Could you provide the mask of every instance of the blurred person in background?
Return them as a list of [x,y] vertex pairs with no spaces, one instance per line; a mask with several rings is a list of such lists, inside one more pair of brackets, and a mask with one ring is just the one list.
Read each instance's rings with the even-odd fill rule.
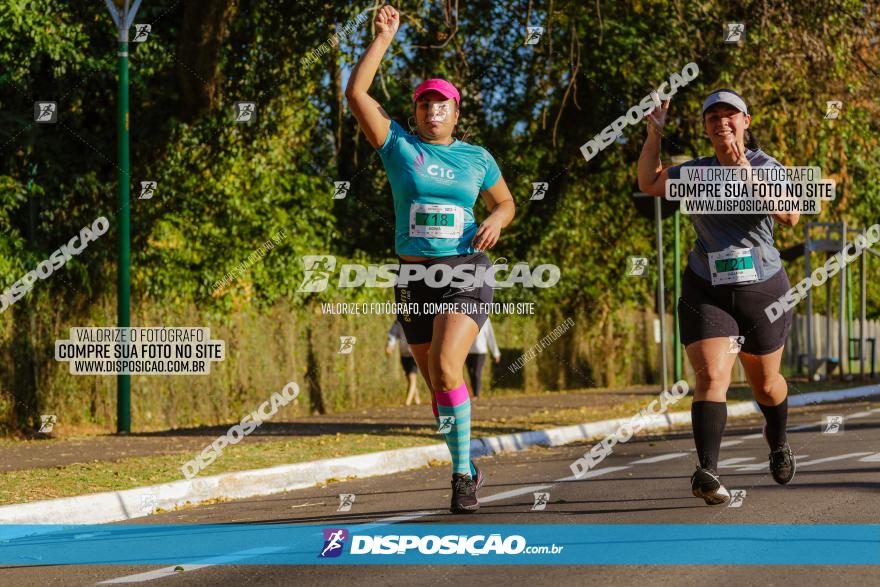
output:
[[481,380],[487,354],[490,348],[496,365],[500,362],[501,356],[499,348],[497,344],[494,332],[489,318],[487,318],[469,351],[466,361],[466,365],[471,382],[471,387],[474,398],[479,397],[481,388]]
[[418,387],[417,382],[419,370],[405,337],[402,326],[399,321],[396,320],[389,331],[387,343],[385,350],[386,354],[390,355],[393,351],[395,344],[399,348],[401,364],[408,381],[407,393],[405,403],[406,406],[411,405],[414,399],[416,405],[420,405],[421,402],[418,393]]

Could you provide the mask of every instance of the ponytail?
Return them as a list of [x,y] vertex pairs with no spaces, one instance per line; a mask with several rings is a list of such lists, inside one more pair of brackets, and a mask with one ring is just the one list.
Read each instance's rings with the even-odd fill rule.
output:
[[750,150],[757,150],[760,148],[758,143],[750,129],[744,129],[744,143],[746,148]]

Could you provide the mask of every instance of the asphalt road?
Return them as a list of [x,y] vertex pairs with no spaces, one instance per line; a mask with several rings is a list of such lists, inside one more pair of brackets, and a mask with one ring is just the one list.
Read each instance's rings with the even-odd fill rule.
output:
[[[791,412],[789,441],[799,458],[799,470],[792,484],[782,487],[774,483],[767,468],[767,448],[760,436],[761,419],[730,419],[721,454],[720,472],[727,489],[747,491],[739,507],[708,506],[690,494],[689,478],[696,463],[690,431],[636,439],[615,448],[590,479],[561,481],[572,474],[568,465],[592,446],[592,442],[490,457],[479,460],[489,479],[480,493],[481,511],[474,516],[453,516],[447,512],[450,490],[448,465],[395,475],[345,481],[279,495],[202,506],[149,517],[149,523],[175,524],[232,523],[269,524],[273,523],[338,525],[363,523],[428,524],[471,523],[536,524],[880,524],[880,401],[822,405]],[[799,585],[867,585],[880,583],[877,566],[785,565],[786,551],[771,542],[766,548],[778,550],[779,565],[688,565],[478,566],[338,565],[332,566],[184,565],[182,570],[166,566],[34,566],[0,569],[0,585],[94,585],[102,582],[159,585],[419,585],[477,581],[509,587],[534,584],[577,585]],[[823,435],[819,422],[827,415],[844,415],[843,432]],[[337,512],[341,492],[357,495],[350,513]],[[533,511],[535,492],[549,492],[549,502],[543,511]]]

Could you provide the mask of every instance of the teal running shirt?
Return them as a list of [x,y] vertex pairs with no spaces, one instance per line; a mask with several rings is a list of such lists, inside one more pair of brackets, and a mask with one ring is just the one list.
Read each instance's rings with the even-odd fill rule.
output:
[[396,121],[391,121],[390,129],[384,144],[378,150],[391,184],[395,213],[395,250],[398,255],[434,257],[475,253],[472,242],[478,228],[473,212],[473,206],[481,190],[491,188],[501,177],[500,169],[492,156],[484,148],[456,140],[451,145],[437,145],[423,142],[418,135],[408,134]]

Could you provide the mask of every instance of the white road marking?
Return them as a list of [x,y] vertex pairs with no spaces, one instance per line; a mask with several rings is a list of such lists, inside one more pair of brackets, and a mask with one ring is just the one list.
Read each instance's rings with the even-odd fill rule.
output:
[[[232,561],[243,560],[270,553],[284,551],[285,547],[259,547],[229,554],[206,558],[203,564],[191,564],[170,566],[146,572],[103,581],[97,584],[113,584],[146,582],[179,574],[183,572],[195,570],[219,564],[227,564]],[[179,568],[183,570],[174,571]]]
[[869,452],[858,452],[856,453],[852,453],[830,457],[822,458],[811,461],[802,462],[798,460],[797,464],[799,467],[830,462],[865,456],[872,454]]
[[875,453],[875,454],[861,458],[858,460],[861,462],[880,462],[880,453]]
[[764,463],[748,465],[737,467],[735,469],[736,472],[747,472],[758,471],[769,468],[769,462],[764,462]]
[[543,485],[530,486],[498,493],[484,498],[479,499],[479,503],[490,503],[507,499],[535,492],[543,491],[552,488],[556,484],[547,484]]
[[[198,569],[213,565],[206,564],[200,565],[186,564],[162,568],[147,572],[117,578],[100,582],[98,585],[105,584],[113,584],[134,583],[150,581],[176,575],[186,571],[198,570]],[[183,570],[176,571],[179,568]]]
[[363,530],[365,530],[401,522],[409,521],[430,515],[434,515],[445,512],[443,510],[435,510],[431,511],[417,512],[410,514],[397,516],[381,519],[376,522],[359,527]]
[[615,472],[627,469],[630,467],[628,466],[619,466],[617,467],[607,467],[600,469],[595,469],[586,473],[578,478],[573,475],[555,480],[554,485],[563,482],[569,482],[582,481],[609,473]]
[[[733,466],[737,472],[746,472],[759,471],[769,467],[769,461],[767,461],[762,463],[738,466],[734,465]],[[809,458],[809,455],[800,455],[796,454],[797,466],[799,466],[802,464],[801,459]]]
[[683,452],[681,453],[669,453],[637,460],[631,462],[630,465],[641,464],[649,464],[667,461],[686,456],[689,456],[690,452]]
[[721,461],[717,464],[718,468],[729,468],[733,467],[739,463],[750,461],[755,459],[755,457],[740,457],[727,459]]

